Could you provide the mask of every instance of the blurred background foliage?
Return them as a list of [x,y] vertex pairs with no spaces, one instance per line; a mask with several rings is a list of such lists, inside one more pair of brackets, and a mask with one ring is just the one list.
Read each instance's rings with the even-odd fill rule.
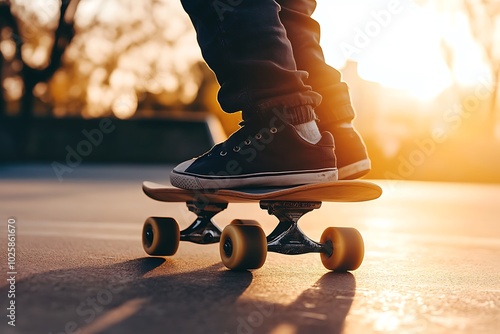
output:
[[[455,180],[500,182],[500,105],[499,101],[500,55],[500,1],[494,0],[319,0],[315,17],[322,25],[323,36],[322,43],[328,61],[343,72],[344,79],[350,85],[354,105],[358,113],[356,123],[366,139],[374,165],[371,177],[396,179]],[[11,117],[81,117],[85,118],[112,117],[123,119],[160,117],[186,111],[207,111],[218,116],[227,133],[235,131],[240,114],[226,115],[221,111],[216,100],[218,86],[212,73],[203,62],[196,41],[195,33],[178,0],[0,0],[0,115]],[[384,22],[382,14],[395,5],[402,10]],[[338,47],[347,44],[356,47],[357,51],[350,55]],[[367,38],[367,45],[355,44],[362,34]]]
[[[213,81],[210,72],[201,61],[201,56],[196,44],[194,32],[186,15],[177,1],[148,0],[144,1],[120,0],[101,1],[97,0],[41,1],[15,0],[1,3],[2,19],[2,39],[1,50],[4,64],[2,73],[4,110],[7,115],[26,114],[61,117],[68,116],[99,117],[111,115],[122,119],[134,116],[157,116],[167,110],[204,109],[204,91]],[[28,95],[32,85],[35,103],[29,111],[23,103],[24,95]],[[34,83],[33,72],[38,73]]]

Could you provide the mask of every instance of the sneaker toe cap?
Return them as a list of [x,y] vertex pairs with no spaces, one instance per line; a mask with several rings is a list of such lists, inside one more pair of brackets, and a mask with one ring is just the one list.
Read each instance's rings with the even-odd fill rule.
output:
[[173,172],[181,173],[186,172],[187,169],[192,165],[195,160],[196,159],[193,159],[182,162],[173,169]]

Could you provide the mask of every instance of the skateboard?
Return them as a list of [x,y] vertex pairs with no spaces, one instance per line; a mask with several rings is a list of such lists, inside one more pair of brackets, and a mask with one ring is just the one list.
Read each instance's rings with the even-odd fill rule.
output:
[[[175,219],[170,217],[148,217],[144,224],[142,234],[143,247],[147,254],[155,256],[170,256],[175,254],[181,240],[202,244],[219,243],[220,256],[224,265],[228,268],[234,270],[256,269],[262,267],[267,257],[267,252],[276,252],[284,254],[301,254],[315,252],[319,253],[324,267],[330,270],[341,271],[356,270],[360,265],[364,256],[364,243],[360,233],[355,228],[339,227],[329,227],[323,233],[319,242],[313,241],[302,232],[298,225],[299,219],[307,213],[321,207],[322,202],[357,202],[377,199],[382,193],[382,189],[377,185],[367,181],[356,180],[352,181],[342,181],[286,187],[207,190],[187,190],[145,181],[142,187],[145,194],[152,199],[165,202],[185,202],[189,210],[198,216],[190,226],[181,231]],[[267,237],[258,222],[254,220],[235,219],[222,230],[213,221],[214,216],[227,208],[229,203],[246,203],[259,202],[261,208],[278,218],[279,222],[276,227]]]

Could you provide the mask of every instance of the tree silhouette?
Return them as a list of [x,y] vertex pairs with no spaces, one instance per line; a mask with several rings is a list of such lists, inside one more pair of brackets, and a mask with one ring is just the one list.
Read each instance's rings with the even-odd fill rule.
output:
[[[5,56],[5,45],[11,45],[19,41],[19,35],[17,23],[11,12],[10,2],[1,0],[0,3],[0,71],[0,115],[4,115],[6,111],[6,105],[4,83],[4,75],[8,74],[7,67],[21,57],[21,44],[15,48],[14,52],[10,51],[9,53],[15,53],[9,58],[14,58],[8,61]],[[5,43],[7,39],[11,40],[10,44]]]
[[491,69],[493,81],[493,90],[490,101],[490,122],[493,132],[497,125],[500,106],[498,104],[499,87],[500,77],[500,2],[488,0],[463,0],[464,9],[469,19],[471,30],[475,38],[483,48],[485,57]]
[[[25,118],[29,118],[33,116],[34,99],[34,89],[36,85],[42,82],[47,82],[54,74],[61,65],[62,57],[67,47],[70,43],[74,35],[74,29],[73,29],[75,13],[80,0],[64,0],[59,3],[59,16],[53,32],[53,41],[48,54],[47,61],[41,66],[35,66],[31,65],[24,55],[25,38],[32,38],[36,32],[36,28],[29,22],[24,21],[18,17],[13,13],[13,6],[11,1],[0,1],[0,28],[2,41],[9,41],[14,43],[15,50],[13,58],[8,61],[11,66],[11,71],[17,71],[22,78],[23,88],[23,94],[21,99],[19,115]],[[6,110],[5,93],[2,87],[0,99],[0,110],[4,115]],[[0,54],[2,69],[7,63],[3,54]],[[3,70],[0,77],[3,81],[5,74]],[[22,13],[22,4],[17,12]]]
[[[491,92],[488,103],[488,129],[490,134],[500,136],[500,108],[499,99],[500,89],[499,85],[500,77],[500,1],[494,0],[463,0],[459,1],[439,0],[413,0],[421,6],[431,5],[440,12],[450,14],[454,16],[463,14],[467,19],[470,32],[480,48],[484,57],[484,61],[488,66],[491,72],[492,81],[490,86]],[[444,59],[451,71],[455,65],[454,60],[457,50],[444,39],[441,43]]]
[[[0,53],[9,44],[15,45],[15,56],[10,57],[6,54],[1,54],[0,67],[2,82],[13,82],[12,78],[19,79],[24,87],[19,115],[30,116],[36,100],[33,94],[51,108],[49,112],[56,116],[72,116],[97,117],[113,115],[122,118],[132,117],[138,108],[146,110],[149,116],[168,109],[205,108],[204,103],[207,82],[213,83],[213,79],[208,81],[206,69],[201,62],[201,55],[196,44],[194,31],[179,2],[168,0],[110,0],[81,2],[77,0],[56,0],[44,1],[18,0],[0,0],[0,29],[4,47],[0,47]],[[5,113],[5,91],[1,91],[0,112]],[[46,59],[40,62],[38,49],[45,49]],[[47,48],[47,39],[54,41]],[[10,106],[17,106],[13,103],[11,97]]]

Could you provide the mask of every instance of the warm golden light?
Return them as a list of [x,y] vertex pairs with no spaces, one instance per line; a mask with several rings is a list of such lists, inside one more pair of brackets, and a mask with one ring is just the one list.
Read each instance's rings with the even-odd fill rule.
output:
[[126,93],[121,93],[113,102],[111,107],[113,112],[115,116],[121,119],[125,119],[130,117],[136,112],[138,103],[136,94],[132,91]]
[[9,40],[4,40],[0,42],[0,51],[7,61],[9,61],[14,57],[15,51],[15,44],[13,41]]
[[[81,1],[76,11],[75,22],[76,34],[72,42],[66,50],[64,58],[68,73],[63,83],[65,87],[82,87],[82,89],[71,89],[71,93],[60,93],[56,101],[55,109],[69,102],[70,98],[80,100],[84,110],[84,117],[100,117],[111,114],[123,119],[134,116],[140,99],[149,98],[163,102],[167,101],[169,105],[182,105],[191,103],[196,97],[202,77],[198,72],[196,64],[201,61],[201,55],[196,43],[195,32],[181,6],[180,2],[167,0],[151,2],[140,2],[129,0]],[[37,67],[45,61],[47,42],[26,44],[25,56]],[[60,83],[51,85],[55,90],[63,82],[54,77]],[[43,35],[40,40],[45,41]]]
[[[360,78],[378,83],[385,87],[402,90],[421,100],[431,100],[455,84],[468,85],[477,85],[483,78],[490,80],[490,71],[478,45],[472,35],[468,19],[462,11],[453,6],[444,10],[440,7],[428,5],[422,6],[413,1],[353,1],[342,0],[333,2],[319,2],[315,17],[322,26],[322,43],[327,60],[335,67],[342,68],[347,60],[357,61]],[[364,2],[361,11],[359,3]]]
[[22,96],[23,90],[23,84],[22,79],[18,76],[14,76],[16,77],[9,77],[4,80],[3,85],[4,90],[5,89],[7,101],[8,100],[14,101],[17,100]]

